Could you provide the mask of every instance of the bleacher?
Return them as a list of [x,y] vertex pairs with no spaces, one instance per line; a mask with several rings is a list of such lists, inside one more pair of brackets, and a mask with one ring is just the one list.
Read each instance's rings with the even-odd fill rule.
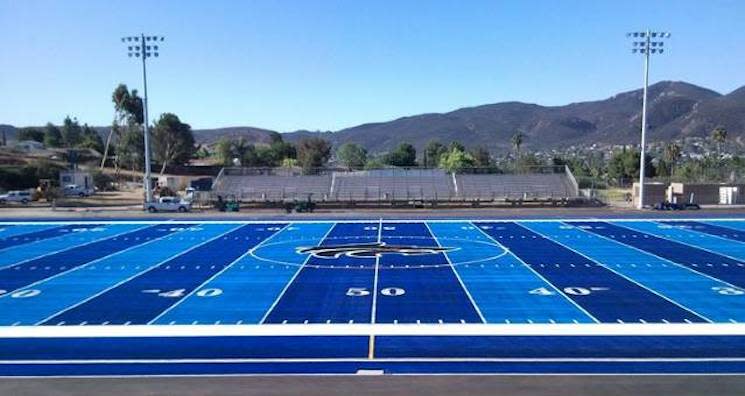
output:
[[562,202],[578,197],[577,183],[569,170],[563,167],[526,173],[515,174],[475,173],[462,173],[456,174],[437,169],[401,169],[397,168],[357,171],[335,170],[317,170],[308,174],[299,169],[233,168],[224,168],[213,183],[213,194],[226,198],[232,196],[244,202],[280,203],[290,201],[309,200],[326,203],[410,203],[414,202],[447,203]]
[[462,174],[457,176],[459,195],[467,199],[483,201],[506,200],[540,200],[569,198],[577,195],[570,181],[566,175],[561,173],[539,174]]
[[451,174],[438,169],[380,169],[376,170],[341,172],[334,172],[333,177],[332,190],[330,196],[336,201],[401,201],[424,200],[449,200],[456,196]]

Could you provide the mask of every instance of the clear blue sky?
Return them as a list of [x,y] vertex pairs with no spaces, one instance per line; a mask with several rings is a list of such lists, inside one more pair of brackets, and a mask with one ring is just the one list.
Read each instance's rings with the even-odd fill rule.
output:
[[149,64],[150,119],[169,110],[196,128],[248,125],[283,131],[301,129],[332,130],[426,112],[443,112],[466,106],[514,100],[550,105],[603,98],[641,86],[642,59],[631,54],[624,32],[649,27],[673,32],[667,53],[654,59],[651,80],[684,80],[725,93],[745,84],[745,4],[742,0],[598,1],[549,0],[545,1],[313,0],[156,1],[0,0],[0,122],[20,126],[59,122],[68,114],[92,125],[109,125],[113,115],[110,94],[119,81],[140,89],[141,77],[137,61],[127,58],[120,37],[142,32],[167,36],[160,57]]

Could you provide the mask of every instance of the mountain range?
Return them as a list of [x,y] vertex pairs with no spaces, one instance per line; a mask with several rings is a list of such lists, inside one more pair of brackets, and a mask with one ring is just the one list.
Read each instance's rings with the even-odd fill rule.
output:
[[[603,100],[574,103],[562,106],[543,106],[536,104],[517,102],[505,102],[458,109],[447,113],[433,113],[410,116],[389,121],[364,124],[333,132],[298,131],[282,133],[286,140],[295,141],[311,136],[319,136],[332,142],[335,147],[348,142],[361,144],[373,153],[386,152],[402,142],[409,142],[420,150],[430,140],[435,139],[447,144],[451,140],[459,140],[468,147],[484,147],[495,153],[510,150],[510,137],[519,131],[524,135],[524,148],[535,150],[569,147],[573,145],[612,144],[638,143],[641,120],[642,90],[635,90],[618,94]],[[737,139],[745,137],[745,86],[725,95],[690,83],[674,81],[663,81],[650,86],[648,100],[648,137],[650,141],[663,141],[695,136],[700,137],[708,136],[712,129],[722,125],[727,129],[729,138]],[[242,136],[253,142],[268,142],[274,131],[251,127],[231,127],[227,128],[194,130],[195,140],[203,144],[212,144],[222,137],[237,138]],[[14,127],[0,125],[8,130]]]

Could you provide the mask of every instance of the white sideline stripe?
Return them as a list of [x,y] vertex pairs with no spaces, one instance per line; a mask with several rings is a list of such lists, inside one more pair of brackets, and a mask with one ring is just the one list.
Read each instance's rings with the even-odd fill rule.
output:
[[[450,265],[449,266],[453,272],[461,287],[467,296],[471,304],[477,313],[482,323],[488,323],[481,311],[468,289],[462,280],[458,272],[449,257],[447,252],[442,252],[447,261]],[[430,227],[426,221],[423,221],[428,231],[436,243],[438,247],[442,247],[437,237]]]
[[49,316],[37,322],[36,325],[43,323],[59,315],[84,304],[119,286],[132,280],[162,265],[193,250],[219,238],[237,229],[239,227],[235,227],[216,236],[168,257],[160,262],[150,266],[100,291],[91,295],[86,298],[60,310]]
[[[371,359],[351,358],[218,358],[212,359],[201,359],[78,359],[58,360],[54,359],[46,360],[0,360],[0,365],[35,364],[41,365],[64,364],[197,364],[211,363],[222,364],[251,363],[369,363]],[[525,363],[549,363],[553,362],[560,363],[594,363],[609,362],[613,363],[634,362],[745,362],[745,357],[707,357],[703,358],[689,357],[676,357],[666,358],[652,357],[622,358],[612,357],[582,358],[560,357],[558,358],[375,358],[373,362],[386,363],[404,362],[425,363]]]
[[[296,220],[291,221],[277,219],[255,220],[202,220],[195,218],[188,220],[154,220],[102,219],[98,221],[91,220],[81,221],[0,221],[0,225],[60,225],[83,224],[191,224],[195,223],[210,224],[282,224],[287,223],[306,224],[329,223],[346,223],[377,222],[380,218],[362,218],[356,219]],[[517,218],[511,219],[483,219],[466,217],[458,219],[435,219],[426,221],[444,223],[474,222],[495,223],[522,222],[544,222],[548,221],[565,222],[619,222],[642,221],[697,221],[730,222],[745,221],[745,218],[660,218],[656,217],[620,218],[599,218],[595,217],[589,218],[540,218],[521,219]],[[415,223],[424,221],[426,219],[390,219],[385,222],[398,223]]]
[[[221,275],[251,253],[253,249],[250,249],[244,253],[217,272],[191,290],[188,294],[171,305],[164,310],[148,322],[148,324],[152,324],[171,311],[196,293],[205,286]],[[276,231],[256,245],[257,247],[281,232],[289,226],[289,224],[285,224],[280,230]],[[236,231],[242,227],[232,230]]]
[[48,326],[0,326],[0,338],[69,338],[92,337],[199,337],[240,336],[367,336],[371,335],[388,336],[745,336],[745,324],[739,323],[597,323],[517,324],[365,324],[361,323],[349,324],[287,324],[237,325],[126,325]]
[[[269,316],[284,295],[287,290],[305,266],[312,256],[310,253],[305,259],[302,264],[298,267],[296,271],[287,283],[267,310],[259,322],[260,324],[264,324],[265,321]],[[319,241],[318,246],[322,243],[335,227],[336,223],[331,222],[329,228]],[[287,224],[292,224],[295,222]]]
[[579,255],[618,276],[636,285],[645,290],[646,290],[668,302],[708,322],[713,323],[714,321],[690,308],[689,308],[659,292],[654,289],[643,284],[622,273],[617,271],[604,263],[594,259],[587,255],[561,242],[557,239],[552,238],[540,232],[523,226],[518,224],[521,227],[559,245],[572,252]]
[[505,246],[495,238],[487,233],[472,220],[469,224],[479,231],[490,240],[491,240],[503,249],[509,252],[509,254],[521,263],[526,268],[550,287],[556,291],[559,295],[563,296],[566,300],[589,318],[598,323],[602,322],[575,301],[565,294],[564,291],[557,287],[536,270],[529,265],[520,257]]

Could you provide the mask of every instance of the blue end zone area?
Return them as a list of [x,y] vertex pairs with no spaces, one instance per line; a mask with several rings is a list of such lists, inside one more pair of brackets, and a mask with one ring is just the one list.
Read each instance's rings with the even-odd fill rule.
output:
[[279,222],[201,221],[0,223],[0,376],[308,374],[353,374],[360,370],[381,370],[386,373],[599,374],[680,374],[745,373],[745,219],[637,220],[567,220],[317,221]]

